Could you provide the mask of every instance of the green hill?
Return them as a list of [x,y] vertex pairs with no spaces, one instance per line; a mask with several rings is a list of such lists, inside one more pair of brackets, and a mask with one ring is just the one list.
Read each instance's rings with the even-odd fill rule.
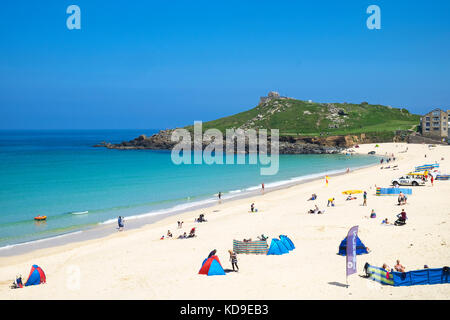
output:
[[[256,129],[260,128],[269,129],[279,129],[282,136],[298,136],[341,135],[367,133],[376,133],[380,135],[393,135],[396,130],[403,130],[414,129],[419,123],[419,115],[411,114],[408,110],[379,105],[372,105],[364,102],[360,104],[340,103],[318,103],[280,97],[263,100],[257,107],[234,115],[203,123],[203,130],[214,128],[224,131],[228,128]],[[192,126],[186,128],[192,129]]]

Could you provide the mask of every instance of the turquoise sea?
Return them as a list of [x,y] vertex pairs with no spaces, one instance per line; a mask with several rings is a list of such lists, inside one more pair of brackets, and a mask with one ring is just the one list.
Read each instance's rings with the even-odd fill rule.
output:
[[[200,204],[214,202],[219,191],[223,192],[223,199],[230,198],[259,189],[263,182],[267,190],[276,186],[330,173],[377,163],[377,158],[372,156],[318,155],[280,155],[279,173],[273,176],[260,176],[260,165],[176,165],[172,163],[170,151],[132,150],[125,151],[91,147],[101,141],[119,142],[132,139],[141,134],[150,135],[158,130],[112,130],[54,131],[0,131],[0,247],[56,236],[102,224],[114,223],[119,215],[129,219],[137,219],[145,215],[162,214]],[[44,215],[48,217],[46,222],[36,222],[33,218],[38,215]],[[84,215],[70,214],[78,211],[90,211]]]

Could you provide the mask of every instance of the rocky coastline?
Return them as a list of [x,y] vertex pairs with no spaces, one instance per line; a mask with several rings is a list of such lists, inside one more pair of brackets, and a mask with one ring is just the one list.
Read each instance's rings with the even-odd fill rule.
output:
[[[301,137],[283,136],[279,137],[279,154],[333,154],[340,153],[347,148],[354,146],[357,143],[365,141],[364,135],[354,136],[347,136],[310,137]],[[104,147],[109,149],[130,150],[170,150],[178,143],[171,140],[171,135],[174,130],[163,130],[149,137],[142,135],[132,140],[123,142],[116,144],[105,142],[96,145],[93,147]],[[202,147],[203,149],[210,144],[210,141],[202,141]],[[267,149],[270,153],[270,137],[268,137],[268,144]],[[248,153],[248,145],[246,145],[246,153]],[[223,140],[224,150],[226,144]],[[192,146],[193,149],[193,141]]]

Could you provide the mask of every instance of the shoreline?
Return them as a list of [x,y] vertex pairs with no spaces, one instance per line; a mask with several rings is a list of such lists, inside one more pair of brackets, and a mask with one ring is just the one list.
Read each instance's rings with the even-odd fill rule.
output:
[[[100,240],[114,234],[118,233],[118,227],[112,228],[112,225],[117,224],[116,219],[113,221],[107,220],[87,228],[49,237],[4,246],[0,248],[0,258],[14,257],[32,253],[36,251],[60,247],[73,244],[78,244],[82,245],[85,242],[93,240]],[[125,217],[125,230],[137,230],[157,223],[174,216],[181,216],[195,211],[209,209],[218,205],[262,195],[261,188],[257,189],[251,189],[257,186],[247,188],[240,194],[235,195],[230,198],[222,198],[221,202],[216,199],[212,199],[209,202],[191,206],[186,208],[158,214],[158,211],[163,211],[172,210],[179,205],[170,208],[134,215],[130,217]],[[321,180],[326,174],[330,177],[334,177],[346,174],[346,169],[339,169],[326,171],[315,174],[310,174],[315,177],[305,178],[309,175],[295,177],[285,180],[275,181],[267,184],[283,183],[273,187],[265,187],[264,194],[289,188],[311,182]],[[379,165],[379,163],[366,165],[357,167],[350,167],[350,172],[352,172]],[[374,157],[382,157],[379,155],[374,155]],[[208,201],[208,199],[204,199],[203,201]],[[225,195],[229,194],[229,190]]]
[[[414,187],[406,205],[398,206],[396,196],[376,196],[376,187],[389,187],[390,181],[420,165],[439,162],[443,174],[450,172],[450,147],[440,146],[430,149],[425,145],[386,143],[381,145],[376,154],[382,155],[394,153],[397,160],[390,163],[391,169],[381,169],[380,164],[331,176],[327,187],[321,178],[276,190],[266,190],[265,194],[224,201],[208,210],[200,209],[168,217],[140,228],[118,232],[103,237],[30,252],[20,255],[0,258],[0,295],[5,299],[117,299],[182,299],[196,300],[259,299],[280,300],[303,299],[366,299],[375,300],[398,299],[450,299],[450,286],[446,284],[403,287],[384,286],[362,277],[365,262],[380,267],[384,262],[393,267],[398,258],[408,271],[422,269],[425,264],[432,268],[447,266],[450,260],[450,214],[446,195],[450,193],[450,181],[436,181],[433,187],[429,181],[425,186]],[[233,240],[253,238],[262,234],[275,239],[281,234],[288,235],[295,245],[294,250],[283,256],[243,254],[238,255],[239,272],[229,272],[224,276],[207,276],[198,274],[201,263],[212,249],[216,249],[223,268],[229,269],[228,250],[233,249]],[[339,245],[352,226],[359,226],[358,236],[370,252],[357,257],[357,273],[348,278],[346,287],[345,258],[337,254]],[[33,263],[42,267],[47,277],[47,284],[16,290],[8,289],[16,274],[27,275]],[[408,213],[408,220],[405,226],[382,225],[381,221],[387,217],[392,223],[402,208]],[[346,201],[343,190],[366,190],[368,206],[363,206],[361,194],[353,201]],[[196,238],[176,239],[178,235],[188,231],[196,226]],[[315,205],[326,210],[324,214],[306,214]],[[204,211],[207,223],[194,223],[194,218]],[[359,154],[373,149],[371,145],[360,145]],[[169,228],[175,237],[160,240],[161,235],[166,234]],[[336,197],[336,205],[328,207],[326,200],[331,197]],[[253,201],[259,212],[251,214],[249,206]],[[314,201],[306,201],[315,192],[319,198]],[[369,218],[372,208],[378,214],[375,219]],[[177,229],[177,220],[184,220],[183,228]],[[78,287],[72,287],[73,279],[79,279]],[[406,153],[402,153],[406,145],[410,150]],[[221,290],[210,290],[213,286]]]

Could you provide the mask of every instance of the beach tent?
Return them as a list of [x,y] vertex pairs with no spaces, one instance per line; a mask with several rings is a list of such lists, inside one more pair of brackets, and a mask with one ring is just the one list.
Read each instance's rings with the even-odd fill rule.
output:
[[285,245],[286,248],[290,251],[294,249],[295,249],[295,247],[293,243],[290,238],[285,235],[280,235],[279,237],[281,242]]
[[208,258],[203,261],[201,269],[199,270],[199,274],[204,274],[209,276],[218,275],[225,275],[225,272],[217,256],[214,255],[209,258]]
[[[358,236],[356,239],[356,254],[359,255],[363,254],[367,254],[368,252],[366,247],[359,238]],[[347,238],[345,238],[341,243],[339,247],[339,253],[337,254],[341,255],[346,256],[347,240]]]
[[283,243],[283,242],[278,239],[273,238],[271,242],[271,244],[267,253],[267,255],[281,255],[289,252],[289,251]]
[[46,282],[46,277],[44,272],[39,266],[35,265],[33,265],[30,272],[27,282],[26,281],[25,286],[38,285]]
[[434,178],[437,180],[450,180],[450,175],[445,175],[439,174]]

